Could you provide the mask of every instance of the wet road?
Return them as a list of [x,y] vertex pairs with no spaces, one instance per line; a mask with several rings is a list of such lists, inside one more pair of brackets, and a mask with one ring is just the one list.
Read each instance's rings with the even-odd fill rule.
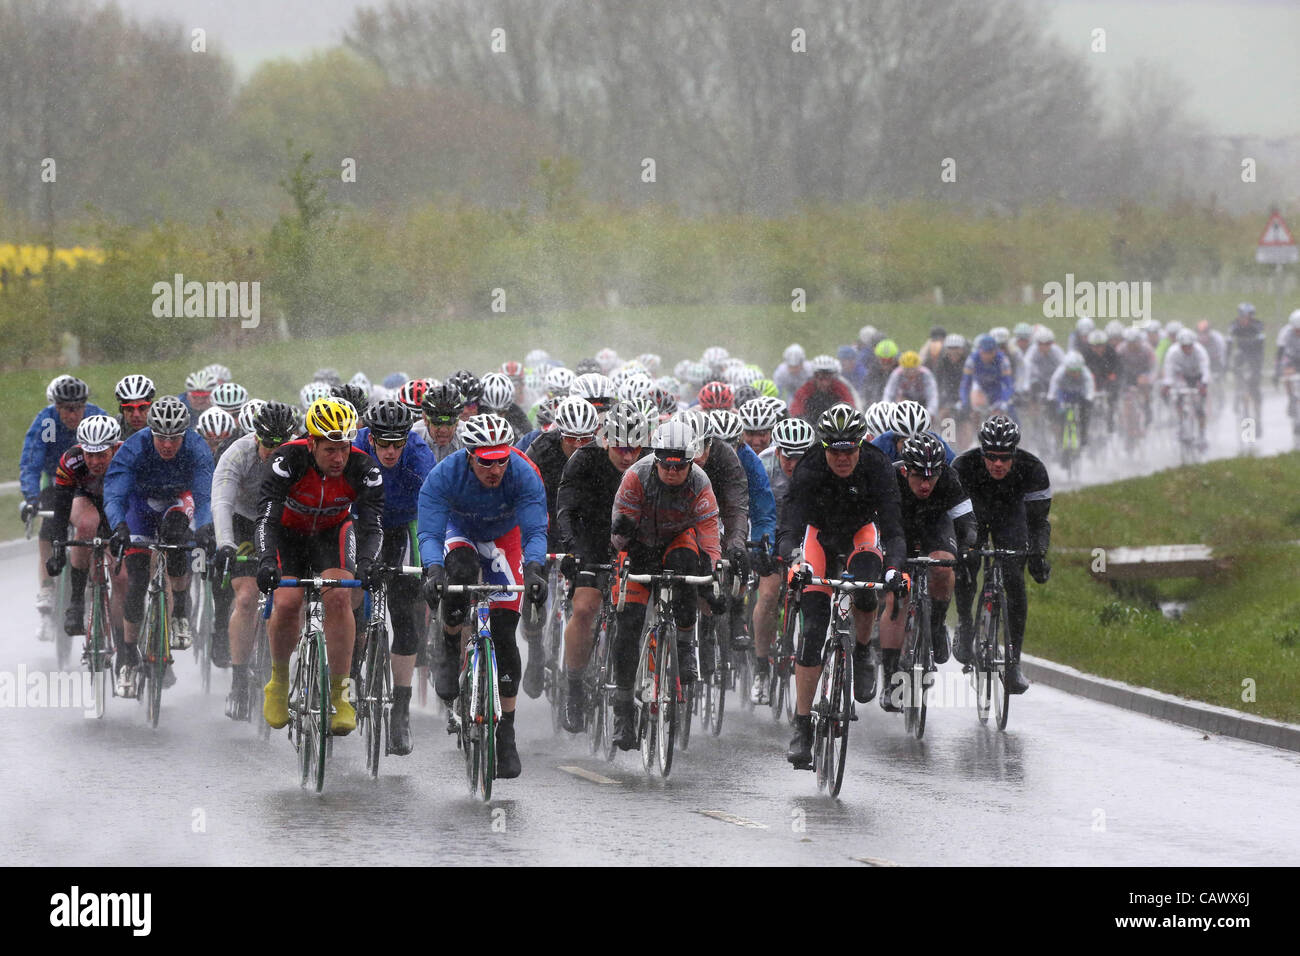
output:
[[[298,788],[293,750],[282,732],[263,743],[249,724],[234,724],[221,714],[228,678],[218,671],[212,695],[203,695],[189,654],[178,665],[179,684],[165,693],[160,727],[149,729],[137,701],[113,700],[103,721],[84,718],[80,707],[21,706],[11,697],[0,700],[0,858],[11,864],[542,864],[826,864],[1295,865],[1300,862],[1300,817],[1293,810],[1300,755],[1219,738],[1039,686],[1014,701],[1006,734],[980,725],[955,664],[944,665],[923,743],[904,736],[901,718],[866,704],[852,733],[847,774],[839,801],[818,794],[811,773],[791,771],[782,757],[789,731],[767,715],[730,711],[717,740],[695,733],[667,781],[645,775],[634,752],[609,763],[588,756],[585,738],[555,737],[544,704],[524,699],[518,723],[524,776],[496,784],[498,799],[487,805],[467,796],[460,754],[431,710],[414,712],[415,752],[407,758],[385,757],[379,780],[366,775],[359,737],[336,740],[323,795]],[[11,595],[0,653],[0,680],[13,685],[54,670],[53,646],[37,642],[30,593],[33,545],[0,549],[0,577]],[[1289,444],[1289,435],[1275,434],[1261,452]]]

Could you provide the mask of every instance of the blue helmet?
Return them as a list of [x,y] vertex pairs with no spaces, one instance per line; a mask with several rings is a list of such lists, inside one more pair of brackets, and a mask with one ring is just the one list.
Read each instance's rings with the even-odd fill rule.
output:
[[997,350],[997,344],[995,338],[990,334],[986,333],[979,336],[976,340],[976,350],[980,352],[988,352]]

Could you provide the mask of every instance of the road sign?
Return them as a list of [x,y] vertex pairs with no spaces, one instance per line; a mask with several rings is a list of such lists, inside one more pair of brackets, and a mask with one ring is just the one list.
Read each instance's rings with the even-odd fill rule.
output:
[[1297,263],[1300,259],[1300,251],[1289,229],[1279,213],[1273,212],[1258,242],[1255,257],[1257,263],[1279,265]]

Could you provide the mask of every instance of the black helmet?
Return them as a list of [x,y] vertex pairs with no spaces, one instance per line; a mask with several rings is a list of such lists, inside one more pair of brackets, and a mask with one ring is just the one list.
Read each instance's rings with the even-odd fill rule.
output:
[[420,405],[423,414],[436,424],[451,424],[458,419],[466,404],[464,397],[457,386],[450,382],[428,389],[425,394]]
[[672,416],[678,409],[678,404],[676,398],[667,390],[659,386],[655,386],[650,392],[648,396],[658,408],[661,415],[665,415]]
[[271,401],[259,410],[253,420],[253,430],[260,442],[269,446],[282,444],[293,436],[298,426],[296,410],[283,402]]
[[359,417],[365,414],[368,403],[368,394],[362,387],[348,383],[331,386],[330,396],[345,400],[353,406]]
[[340,373],[335,368],[320,368],[312,375],[312,380],[325,382],[333,386],[343,383]]
[[390,441],[406,439],[413,422],[413,412],[407,405],[392,399],[383,399],[370,406],[365,415],[365,421],[368,426],[372,437]]
[[1010,419],[1004,416],[995,416],[984,422],[979,432],[979,440],[982,451],[1010,452],[1015,450],[1019,443],[1021,435],[1018,425]]
[[733,398],[733,408],[737,410],[747,402],[759,397],[760,394],[757,389],[749,385],[743,385],[735,388]]
[[557,402],[555,396],[546,396],[538,401],[534,406],[535,412],[535,420],[538,428],[544,428],[554,422],[554,415]]
[[823,446],[842,449],[852,446],[860,445],[866,433],[866,424],[861,412],[844,402],[832,406],[821,415],[818,422],[818,429]]
[[601,365],[593,358],[585,358],[578,361],[575,366],[574,371],[575,376],[584,374],[595,373],[602,373]]
[[931,328],[929,335],[929,339],[943,341],[947,336],[947,330],[942,326],[936,325]]
[[944,447],[934,435],[924,434],[906,440],[902,449],[902,460],[910,474],[927,477],[938,476],[946,465],[946,455]]
[[55,404],[84,402],[88,399],[89,388],[85,382],[72,376],[62,376],[51,386],[51,398]]
[[147,418],[147,424],[153,434],[166,437],[171,436],[182,435],[189,429],[191,417],[189,408],[177,398],[173,396],[166,396],[155,401],[150,407]]
[[461,369],[454,372],[446,379],[447,384],[455,387],[463,398],[463,404],[477,404],[481,396],[482,386],[478,378],[468,370]]

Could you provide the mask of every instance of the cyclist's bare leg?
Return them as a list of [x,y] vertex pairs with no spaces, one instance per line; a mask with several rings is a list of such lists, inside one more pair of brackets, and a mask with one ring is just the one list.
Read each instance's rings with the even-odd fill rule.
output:
[[777,599],[779,591],[780,579],[778,574],[774,573],[759,579],[754,609],[755,653],[758,658],[767,658],[770,654],[772,645],[775,639],[777,620]]
[[[350,673],[355,633],[355,620],[353,614],[353,594],[347,589],[333,588],[323,592],[322,602],[329,669],[332,675],[346,675]],[[322,578],[347,579],[352,577],[351,572],[341,569],[331,569],[322,573]]]
[[884,610],[881,617],[879,631],[881,650],[899,650],[902,646],[906,619],[906,615],[900,612],[896,617],[892,614],[896,598],[895,594],[887,594],[884,601]]
[[242,666],[247,662],[251,653],[256,620],[257,600],[256,578],[249,576],[230,579],[234,593],[229,628],[231,661],[234,666]]
[[407,655],[391,654],[390,658],[394,687],[410,687],[415,666],[416,655]]
[[578,587],[573,590],[572,603],[572,611],[564,632],[565,656],[565,667],[569,674],[579,674],[586,668],[592,651],[594,622],[602,600],[600,591],[593,587]]
[[856,641],[859,645],[869,645],[871,638],[871,634],[876,614],[875,610],[869,611],[863,611],[854,606],[853,615],[855,625]]
[[298,639],[299,620],[302,603],[301,590],[294,588],[278,589],[275,593],[272,613],[267,623],[269,645],[273,662],[287,665]]

